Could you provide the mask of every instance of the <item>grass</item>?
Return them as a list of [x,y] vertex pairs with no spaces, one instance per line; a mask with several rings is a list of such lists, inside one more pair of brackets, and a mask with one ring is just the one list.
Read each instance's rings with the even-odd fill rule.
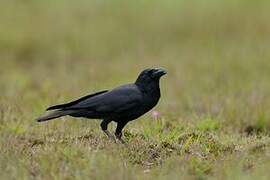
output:
[[[0,11],[0,89],[0,179],[180,179],[269,179],[270,151],[270,68],[269,35],[270,31],[269,12],[270,3],[266,0],[252,1],[243,0],[213,1],[132,1],[71,1],[53,0],[43,1],[14,1],[1,2]],[[34,119],[41,114],[48,105],[64,102],[95,91],[112,88],[118,85],[134,81],[140,71],[145,67],[165,67],[169,73],[161,80],[162,97],[156,109],[161,116],[157,119],[148,114],[135,121],[128,124],[124,131],[124,138],[128,142],[127,146],[111,143],[100,130],[98,120],[75,119],[68,117],[42,124],[35,123]],[[115,123],[109,129],[114,131]]]

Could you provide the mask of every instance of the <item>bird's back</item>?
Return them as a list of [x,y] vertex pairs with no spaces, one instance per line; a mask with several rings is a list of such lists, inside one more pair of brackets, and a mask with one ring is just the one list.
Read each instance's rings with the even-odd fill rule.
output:
[[72,110],[77,109],[78,113],[72,115],[77,116],[82,116],[92,118],[110,119],[114,121],[128,120],[132,120],[137,118],[144,114],[154,107],[157,103],[159,99],[159,94],[147,94],[142,91],[137,85],[133,84],[128,84],[116,88],[112,90],[84,100],[76,104],[66,108],[66,110]]

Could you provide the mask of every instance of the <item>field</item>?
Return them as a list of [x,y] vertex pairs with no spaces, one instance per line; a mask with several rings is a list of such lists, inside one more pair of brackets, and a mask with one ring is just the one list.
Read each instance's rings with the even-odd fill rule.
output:
[[[227,0],[220,1],[148,0],[129,1],[119,0],[111,1],[87,0],[30,0],[26,1],[15,0],[1,2],[0,11],[0,146],[0,179],[181,179],[270,179],[270,20],[270,2],[266,0]],[[128,145],[115,144],[109,141],[99,128],[99,120],[76,119],[69,117],[44,123],[35,123],[35,118],[42,114],[47,106],[65,102],[99,90],[110,89],[122,84],[133,82],[140,71],[148,67],[165,67],[169,73],[161,80],[162,97],[155,110],[161,115],[157,118],[152,118],[151,112],[128,124],[124,130],[124,138]],[[111,124],[110,131],[114,130],[116,124]]]

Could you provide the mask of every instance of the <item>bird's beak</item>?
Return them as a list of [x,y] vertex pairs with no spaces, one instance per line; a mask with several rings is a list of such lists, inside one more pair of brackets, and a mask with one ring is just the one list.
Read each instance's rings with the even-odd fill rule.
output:
[[163,76],[163,75],[167,74],[167,71],[166,70],[162,68],[160,68],[156,69],[156,71],[154,72],[154,76],[159,77]]

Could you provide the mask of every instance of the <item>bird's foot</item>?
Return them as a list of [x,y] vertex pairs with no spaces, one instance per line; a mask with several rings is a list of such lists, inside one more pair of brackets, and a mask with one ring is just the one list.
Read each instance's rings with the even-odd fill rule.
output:
[[108,130],[104,130],[104,132],[110,140],[111,140],[115,143],[116,143],[116,139],[115,138]]
[[126,142],[121,138],[117,138],[118,141],[122,144],[126,145]]
[[122,144],[126,144],[126,142],[121,138],[122,136],[122,134],[119,135],[115,134],[117,140]]

